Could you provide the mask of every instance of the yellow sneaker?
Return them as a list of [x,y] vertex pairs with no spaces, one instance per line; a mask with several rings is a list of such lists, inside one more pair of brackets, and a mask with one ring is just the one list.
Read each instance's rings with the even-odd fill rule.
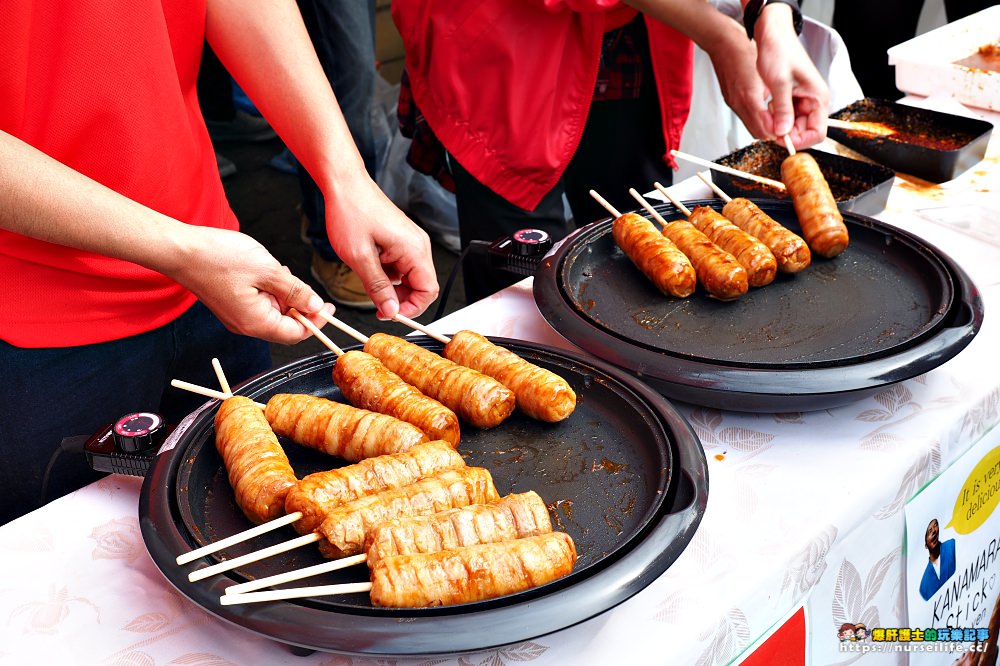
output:
[[343,262],[324,260],[319,254],[314,252],[312,256],[311,271],[312,276],[322,285],[334,304],[343,307],[366,310],[375,310],[375,304],[368,296],[358,275]]

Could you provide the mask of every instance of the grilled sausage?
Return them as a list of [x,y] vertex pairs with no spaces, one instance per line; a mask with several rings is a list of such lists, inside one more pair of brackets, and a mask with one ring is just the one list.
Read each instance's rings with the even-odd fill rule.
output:
[[292,486],[285,499],[285,513],[301,512],[303,516],[292,525],[301,534],[312,532],[320,524],[331,509],[359,497],[407,485],[445,470],[463,467],[465,463],[461,455],[447,442],[438,440],[416,444],[406,452],[379,456],[365,459],[355,464],[307,475]]
[[746,271],[749,287],[761,287],[771,283],[775,278],[777,271],[777,261],[769,248],[760,240],[735,225],[723,215],[708,206],[695,206],[690,213],[689,221],[719,247],[733,255]]
[[645,217],[632,213],[627,213],[615,219],[612,224],[612,234],[616,243],[635,265],[662,293],[680,298],[690,296],[696,289],[697,279],[695,271],[689,259]]
[[380,560],[393,555],[438,552],[483,543],[492,543],[552,532],[551,520],[545,502],[533,490],[523,493],[508,495],[491,504],[476,504],[432,514],[390,520],[377,525],[367,533],[364,549],[368,557],[367,562],[370,569]]
[[357,498],[332,509],[316,530],[324,539],[319,542],[320,552],[327,557],[341,557],[362,552],[367,531],[379,523],[393,518],[433,513],[471,504],[491,503],[499,499],[489,471],[479,467],[463,467],[457,469],[447,470],[409,485]]
[[745,294],[748,290],[747,272],[733,256],[713,243],[708,237],[686,220],[679,220],[669,223],[663,230],[663,234],[672,240],[690,259],[695,268],[698,278],[706,292],[711,296],[724,301],[734,300]]
[[498,380],[514,392],[517,406],[530,417],[547,422],[556,422],[567,418],[576,407],[576,395],[569,383],[557,374],[528,362],[509,350],[494,344],[485,337],[470,331],[460,331],[451,337],[443,351],[444,356],[457,363],[477,370]]
[[423,394],[390,371],[376,358],[362,351],[354,350],[347,352],[338,358],[333,369],[333,380],[348,400],[355,406],[393,416],[417,426],[432,440],[443,440],[455,445],[459,443],[460,434],[458,418],[453,412],[439,402]]
[[782,179],[791,198],[805,238],[812,252],[827,258],[835,257],[848,247],[849,240],[848,231],[830,188],[813,156],[801,151],[787,157],[782,161],[781,170]]
[[259,407],[251,400],[242,396],[234,396],[223,401],[215,417],[216,447],[222,457],[237,504],[252,523],[259,524],[279,517],[283,514],[285,497],[297,479],[281,446]]
[[795,273],[807,267],[811,261],[811,253],[808,246],[804,240],[773,219],[750,200],[743,198],[734,198],[726,203],[723,209],[723,214],[738,227],[761,240],[770,249],[776,260],[778,271],[785,273]]
[[288,437],[297,443],[354,462],[374,456],[403,452],[418,443],[428,441],[427,435],[413,424],[382,414],[306,394],[278,394],[269,399],[264,414],[276,434]]
[[385,367],[425,394],[441,402],[465,421],[479,428],[487,429],[497,426],[511,414],[515,407],[515,397],[512,391],[495,379],[476,370],[453,362],[436,353],[400,338],[382,333],[375,333],[366,341],[364,350],[381,361]]
[[576,561],[576,552],[572,539],[564,532],[552,532],[547,534],[497,543],[476,545],[436,553],[392,556],[379,561],[371,573],[372,588],[369,596],[373,605],[387,607],[426,607],[471,602],[505,595],[539,586],[569,574]]

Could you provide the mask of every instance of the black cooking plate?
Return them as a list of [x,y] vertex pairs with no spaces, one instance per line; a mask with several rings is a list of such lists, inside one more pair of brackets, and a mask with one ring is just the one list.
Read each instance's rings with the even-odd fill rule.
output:
[[[323,562],[314,544],[191,584],[187,572],[298,536],[289,526],[182,567],[174,563],[177,555],[251,527],[237,507],[214,443],[213,421],[219,402],[209,402],[175,431],[147,474],[140,500],[141,527],[148,550],[165,577],[183,594],[214,614],[237,625],[288,644],[313,649],[373,655],[426,655],[468,651],[516,642],[564,628],[599,614],[635,594],[667,569],[685,547],[701,519],[707,499],[705,456],[691,427],[662,396],[619,369],[573,353],[519,341],[490,339],[567,378],[580,398],[575,412],[564,422],[546,425],[516,412],[499,427],[485,432],[464,425],[459,448],[469,463],[489,468],[500,494],[536,490],[549,505],[555,527],[573,536],[580,557],[571,575],[537,589],[488,601],[425,609],[385,609],[372,607],[366,593],[222,607],[217,600],[228,585]],[[237,392],[264,403],[274,393],[307,393],[344,401],[330,377],[336,356],[326,352],[276,369],[238,387]],[[297,475],[338,466],[344,462],[283,440]],[[367,580],[367,568],[360,566],[283,585],[289,587]],[[408,339],[439,352],[441,344],[423,336]]]
[[[853,401],[887,385],[927,372],[955,355],[969,343],[982,324],[983,306],[977,290],[963,271],[943,253],[906,232],[853,213],[843,213],[851,238],[848,250],[830,261],[814,256],[812,265],[798,274],[785,275],[733,302],[723,303],[707,297],[700,289],[687,300],[664,297],[614,244],[610,218],[577,230],[544,260],[534,282],[534,297],[543,316],[562,336],[592,354],[631,371],[672,399],[735,411],[778,412],[822,409]],[[790,202],[759,200],[757,205],[795,232],[800,231]],[[683,217],[672,205],[656,206],[667,220]],[[721,200],[687,201],[686,206],[709,205],[721,211]]]

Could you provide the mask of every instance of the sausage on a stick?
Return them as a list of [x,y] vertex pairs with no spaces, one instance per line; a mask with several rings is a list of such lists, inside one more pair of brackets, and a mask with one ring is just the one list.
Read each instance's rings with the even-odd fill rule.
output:
[[463,330],[453,335],[444,348],[443,355],[456,363],[469,367],[495,378],[514,392],[517,406],[531,418],[547,422],[557,422],[566,418],[574,411],[576,404],[576,394],[567,381],[557,374],[533,364],[507,349],[496,345],[483,336],[471,331]]
[[456,414],[437,401],[425,395],[390,371],[376,357],[361,351],[353,350],[345,353],[337,359],[333,369],[333,381],[352,404],[365,409],[391,415],[399,419],[416,425],[432,440],[440,439],[457,446],[460,436],[459,423]]
[[288,437],[297,443],[354,462],[375,456],[404,452],[419,443],[428,441],[427,435],[415,425],[388,415],[306,394],[276,394],[269,399],[265,408],[265,417],[277,435]]
[[695,292],[697,281],[696,272],[689,259],[671,240],[667,238],[646,218],[633,213],[626,213],[614,219],[612,226],[613,238],[618,246],[633,263],[662,293],[679,298],[685,298]]
[[284,513],[285,497],[297,480],[286,455],[261,410],[251,399],[241,396],[234,396],[224,400],[214,418],[216,447],[222,457],[237,504],[252,523],[260,524],[279,517]]
[[496,502],[499,497],[488,470],[478,467],[463,467],[442,472],[409,485],[357,498],[332,509],[316,530],[323,538],[318,546],[325,557],[341,557],[361,553],[367,532],[379,523],[397,517],[434,513],[462,506]]
[[452,410],[463,420],[477,427],[486,429],[495,427],[505,420],[515,408],[515,395],[511,390],[495,379],[472,368],[458,364],[432,351],[398,337],[382,333],[375,333],[368,338],[364,348],[366,352],[379,359],[385,367],[425,394],[437,400]]
[[696,206],[691,211],[689,221],[717,245],[734,256],[747,272],[748,287],[761,287],[771,283],[775,278],[777,271],[777,261],[770,249],[759,239],[740,228],[724,216],[708,206]]
[[437,440],[416,444],[406,452],[368,458],[352,465],[306,475],[291,488],[285,499],[285,513],[301,512],[302,517],[292,525],[301,535],[313,531],[323,520],[332,508],[359,497],[411,484],[425,477],[431,476],[446,470],[465,466],[465,460],[448,442]]
[[831,190],[814,157],[807,153],[797,152],[791,154],[782,161],[781,170],[782,179],[789,193],[806,241],[813,252],[827,258],[835,257],[848,247],[849,233]]
[[505,595],[539,586],[569,574],[576,561],[576,552],[572,539],[564,532],[552,532],[547,534],[497,543],[485,544],[428,554],[398,555],[380,560],[371,572],[370,598],[373,605],[385,607],[422,607],[465,603]]
[[552,532],[551,520],[545,502],[533,490],[522,493],[508,495],[491,504],[476,504],[427,515],[399,518],[380,523],[367,533],[364,547],[369,568],[373,568],[377,561],[386,557],[402,554],[426,553],[453,549],[483,543],[492,543]]

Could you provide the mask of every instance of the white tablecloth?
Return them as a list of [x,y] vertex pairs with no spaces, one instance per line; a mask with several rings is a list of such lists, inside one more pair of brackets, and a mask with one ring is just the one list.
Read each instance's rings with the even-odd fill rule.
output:
[[[981,332],[965,351],[935,370],[844,407],[811,413],[749,414],[680,406],[701,440],[708,459],[710,492],[706,514],[691,544],[667,572],[622,605],[580,625],[517,645],[471,654],[409,659],[381,659],[324,653],[296,656],[285,646],[226,623],[193,605],[167,584],[146,553],[137,525],[140,479],[112,476],[0,528],[0,659],[3,663],[190,664],[456,665],[716,664],[733,661],[808,598],[814,622],[829,622],[829,641],[810,644],[811,663],[841,663],[835,632],[841,622],[874,617],[878,626],[906,626],[902,593],[902,506],[1000,420],[1000,377],[996,349],[1000,341],[1000,203],[990,189],[1000,177],[1000,139],[994,136],[986,161],[941,188],[898,178],[881,219],[928,239],[964,266],[981,291],[988,312]],[[488,334],[570,347],[538,314],[529,279],[434,323],[441,333],[470,328]],[[710,196],[699,182],[684,181],[674,189],[683,198]]]

